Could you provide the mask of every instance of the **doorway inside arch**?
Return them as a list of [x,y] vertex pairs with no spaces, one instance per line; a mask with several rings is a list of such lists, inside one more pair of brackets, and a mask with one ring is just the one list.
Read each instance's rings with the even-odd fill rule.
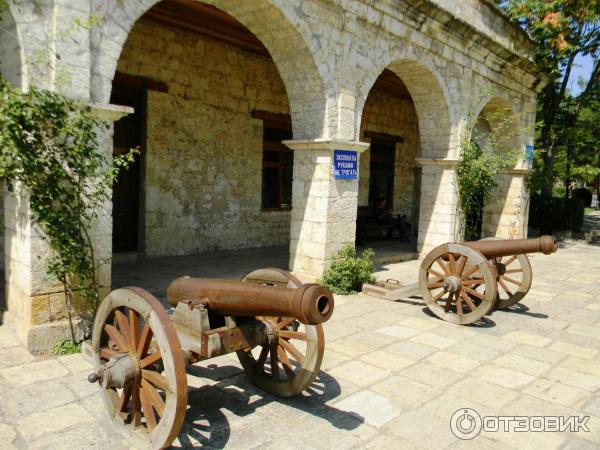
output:
[[368,95],[363,111],[360,134],[361,140],[370,143],[370,148],[361,154],[357,220],[357,245],[375,248],[376,253],[382,254],[415,253],[418,228],[420,186],[419,169],[414,162],[419,153],[419,137],[418,122],[414,104],[406,86],[396,74],[386,69],[377,79]]
[[287,93],[274,61],[260,40],[235,18],[212,6],[193,0],[162,0],[136,22],[122,50],[113,84],[112,102],[135,107],[136,113],[116,123],[114,141],[115,155],[138,145],[141,152],[135,165],[120,177],[114,188],[113,207],[113,249],[116,262],[129,261],[144,257],[164,257],[234,251],[253,248],[274,247],[285,249],[289,241],[293,160],[292,153],[281,141],[292,138],[292,125]]

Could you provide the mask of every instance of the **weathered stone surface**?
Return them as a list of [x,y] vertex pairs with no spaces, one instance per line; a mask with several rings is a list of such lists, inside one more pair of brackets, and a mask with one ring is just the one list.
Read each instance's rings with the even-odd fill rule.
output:
[[16,430],[12,426],[5,424],[0,423],[0,442],[3,448],[10,447],[14,442],[17,436]]
[[534,381],[524,392],[536,397],[552,402],[567,406],[579,407],[583,403],[586,397],[586,393],[584,390],[566,385],[559,382],[551,381],[542,378]]
[[385,397],[368,390],[363,390],[341,401],[334,404],[336,408],[358,416],[357,417],[363,419],[366,424],[379,428],[394,418],[399,415],[400,411]]
[[28,449],[37,449],[42,450],[58,448],[67,448],[71,450],[104,449],[108,448],[116,450],[130,450],[132,447],[123,441],[119,433],[115,433],[114,431],[96,423],[86,423],[73,429],[63,431],[59,431],[45,435],[28,445]]
[[[389,428],[391,432],[412,443],[419,448],[424,448],[429,446],[431,442],[435,442],[440,446],[446,447],[458,439],[450,432],[447,420],[443,421],[435,417],[428,413],[417,410],[406,413],[397,418],[390,423]],[[419,424],[418,428],[415,424]]]
[[31,442],[44,435],[61,431],[75,425],[85,425],[93,422],[94,418],[81,406],[75,403],[73,403],[59,407],[40,413],[33,414],[17,422],[17,428],[22,435],[27,437],[27,440]]
[[11,384],[17,386],[22,386],[39,381],[50,380],[67,375],[70,372],[56,360],[46,360],[0,370],[0,375],[6,379]]
[[365,363],[360,361],[349,361],[330,371],[331,375],[335,377],[341,377],[359,386],[365,387],[369,386],[382,379],[389,376],[389,371]]
[[32,355],[26,350],[20,346],[4,348],[0,344],[0,369],[19,365],[32,362],[34,359]]
[[83,354],[77,353],[79,354],[68,355],[62,356],[58,358],[58,361],[68,369],[71,373],[78,374],[82,372],[89,371],[93,368],[91,361],[88,361]]
[[64,383],[64,378],[49,380],[42,380],[23,386],[13,387],[2,395],[2,402],[0,405],[0,409],[6,417],[15,420],[59,406],[73,402],[76,398],[71,391]]
[[487,366],[482,366],[471,372],[471,375],[479,379],[505,387],[512,388],[519,388],[527,385],[535,379],[534,377],[525,373],[492,365],[485,365]]

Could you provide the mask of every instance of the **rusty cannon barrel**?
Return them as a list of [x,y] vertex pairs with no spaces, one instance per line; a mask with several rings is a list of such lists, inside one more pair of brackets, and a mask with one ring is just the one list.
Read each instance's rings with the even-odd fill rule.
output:
[[555,239],[551,236],[545,235],[538,238],[526,239],[504,240],[484,240],[468,242],[463,242],[462,244],[473,249],[478,251],[487,258],[492,258],[533,253],[537,253],[550,254],[556,252],[556,244]]
[[333,312],[334,304],[333,296],[330,290],[317,284],[302,284],[297,289],[250,283],[240,281],[183,277],[177,279],[170,284],[167,291],[167,296],[170,303],[175,306],[180,302],[202,303],[211,311],[222,315],[239,316],[286,316],[293,317],[305,324],[314,325],[326,322]]

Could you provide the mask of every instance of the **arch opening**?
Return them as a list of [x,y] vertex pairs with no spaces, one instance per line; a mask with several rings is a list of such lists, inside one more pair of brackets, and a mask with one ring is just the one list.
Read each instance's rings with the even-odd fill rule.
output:
[[[108,102],[119,55],[128,38],[129,33],[140,17],[162,9],[163,19],[168,15],[173,21],[189,27],[189,18],[197,15],[199,9],[204,9],[208,6],[214,7],[209,16],[232,24],[226,17],[230,17],[253,35],[257,45],[268,52],[275,64],[284,83],[289,97],[290,113],[293,119],[294,139],[309,139],[321,137],[324,132],[326,98],[320,69],[313,58],[319,53],[319,44],[303,36],[292,20],[288,19],[285,2],[275,2],[264,0],[249,2],[242,0],[141,0],[126,11],[121,7],[113,5],[114,12],[103,2],[96,5],[100,10],[105,10],[106,20],[94,33],[93,39],[95,50],[92,54],[92,99],[100,103]],[[246,40],[245,33],[235,26],[221,29],[208,25],[205,20],[201,31],[218,34],[221,39]],[[198,26],[191,25],[198,32]]]
[[392,217],[388,221],[394,230],[387,235],[405,242],[410,250],[414,250],[422,222],[431,222],[431,217],[424,219],[420,216],[433,209],[422,208],[421,186],[423,178],[423,170],[417,162],[417,158],[445,158],[449,156],[451,145],[451,122],[445,88],[439,77],[422,62],[409,59],[397,59],[374,78],[369,91],[358,104],[360,139],[371,143],[371,149],[361,156],[359,195],[359,208],[357,224],[357,236],[368,235],[364,225],[369,222],[368,214],[375,215],[382,198],[386,198],[385,207]]
[[[501,171],[496,178],[497,187],[488,199],[480,199],[481,204],[476,213],[466,219],[465,228],[465,240],[476,240],[485,237],[502,237],[509,238],[522,237],[525,233],[523,229],[526,206],[522,200],[526,197],[523,177],[519,176],[515,177],[510,171]],[[474,123],[471,134],[471,139],[482,151],[491,152],[502,157],[513,158],[520,154],[522,139],[519,127],[519,120],[509,102],[501,97],[494,97],[487,100],[477,116]]]
[[[20,35],[15,18],[8,3],[0,8],[0,51],[0,76],[15,88],[23,89],[26,77],[24,72],[25,68],[24,61],[24,53],[22,48]],[[0,197],[0,267],[1,275],[4,280],[3,286],[0,290],[0,326],[3,321],[3,314],[8,308],[5,287],[7,284],[6,268],[4,264],[10,264],[10,261],[5,263],[5,252],[8,252],[8,257],[10,260],[10,250],[12,246],[10,244],[16,231],[8,228],[6,217],[11,216],[16,212],[5,209],[5,204],[9,204],[4,197],[4,183],[1,183],[0,189],[3,194]],[[9,245],[4,244],[7,239],[9,241]]]
[[4,7],[0,5],[3,9],[0,13],[0,73],[4,79],[10,83],[14,87],[23,89],[24,76],[23,71],[24,67],[23,60],[24,58],[19,31],[9,5],[7,3]]
[[289,240],[293,154],[281,142],[296,136],[289,86],[282,78],[280,64],[254,32],[231,15],[207,3],[188,0],[162,0],[141,17],[130,31],[117,64],[111,88],[111,103],[133,106],[137,112],[115,123],[114,136],[114,154],[139,145],[142,153],[133,168],[120,176],[113,193],[113,250],[117,252],[135,252],[150,256],[170,256],[271,246],[285,246]]

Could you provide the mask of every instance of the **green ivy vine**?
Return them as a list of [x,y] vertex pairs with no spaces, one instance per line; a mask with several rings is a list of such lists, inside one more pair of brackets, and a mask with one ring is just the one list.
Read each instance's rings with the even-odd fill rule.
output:
[[34,89],[24,92],[14,89],[0,77],[0,180],[4,182],[8,190],[29,200],[31,221],[42,229],[41,237],[48,242],[51,251],[49,255],[37,255],[47,259],[47,271],[49,276],[61,283],[64,289],[66,306],[73,342],[76,337],[72,320],[73,310],[84,319],[92,320],[99,301],[98,267],[90,232],[91,226],[110,199],[112,185],[120,171],[133,162],[136,150],[110,161],[109,156],[98,150],[98,132],[108,129],[108,124],[94,115],[90,107],[55,92]]
[[510,142],[518,131],[514,129],[513,122],[507,110],[498,110],[500,111],[484,115],[485,120],[495,123],[484,144],[475,142],[473,134],[477,119],[469,119],[468,124],[460,140],[460,156],[456,172],[458,183],[458,207],[465,241],[479,239],[484,206],[497,186],[497,176],[500,170],[507,169],[514,167],[520,156],[521,152],[520,148],[510,148]]

